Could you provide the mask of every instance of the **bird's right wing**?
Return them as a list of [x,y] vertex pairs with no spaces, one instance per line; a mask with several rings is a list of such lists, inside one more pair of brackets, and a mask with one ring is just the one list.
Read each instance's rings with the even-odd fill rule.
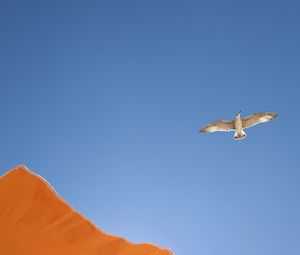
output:
[[243,119],[242,118],[242,122],[243,128],[247,128],[258,124],[261,123],[269,121],[279,116],[277,115],[279,114],[268,112],[264,112],[262,113],[256,113],[249,116]]
[[235,130],[235,128],[234,121],[228,121],[220,120],[222,121],[217,121],[212,123],[205,126],[199,130],[202,133],[214,132],[221,131],[231,131]]

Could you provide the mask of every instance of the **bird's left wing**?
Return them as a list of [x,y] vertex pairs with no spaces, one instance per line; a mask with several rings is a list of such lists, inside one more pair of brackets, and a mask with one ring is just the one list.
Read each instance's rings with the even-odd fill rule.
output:
[[261,123],[266,122],[278,117],[279,115],[275,113],[267,112],[263,112],[265,113],[256,113],[251,115],[247,117],[242,119],[242,122],[243,128],[247,128],[255,125]]
[[202,133],[214,132],[221,131],[233,131],[235,129],[234,122],[235,121],[228,121],[220,120],[222,121],[217,121],[209,124],[205,126],[199,130]]

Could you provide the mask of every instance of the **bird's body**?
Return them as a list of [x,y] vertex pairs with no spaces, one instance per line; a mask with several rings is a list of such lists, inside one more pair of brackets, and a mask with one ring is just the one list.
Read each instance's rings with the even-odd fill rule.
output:
[[260,123],[269,121],[273,119],[274,118],[278,117],[278,114],[269,112],[260,113],[256,113],[249,116],[245,118],[241,118],[240,113],[241,111],[236,114],[236,115],[234,120],[227,121],[221,120],[223,121],[217,121],[207,125],[200,129],[200,133],[205,133],[221,131],[235,131],[235,133],[234,138],[237,140],[241,140],[245,138],[246,138],[246,134],[244,130],[245,129]]
[[238,113],[235,118],[234,122],[235,130],[236,130],[234,138],[238,140],[244,139],[246,136],[246,134],[243,130],[243,123],[241,118],[240,117],[240,113]]

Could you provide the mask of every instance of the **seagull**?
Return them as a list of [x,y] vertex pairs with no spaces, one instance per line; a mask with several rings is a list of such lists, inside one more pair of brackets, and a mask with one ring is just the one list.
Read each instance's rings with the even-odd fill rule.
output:
[[245,128],[247,128],[251,127],[260,123],[266,122],[278,117],[279,115],[275,113],[270,112],[266,112],[256,113],[249,116],[245,118],[241,118],[240,113],[241,115],[241,111],[239,111],[236,115],[234,120],[222,120],[211,123],[205,126],[199,130],[201,133],[207,133],[219,131],[235,131],[234,139],[239,140],[246,138],[246,134],[244,131]]

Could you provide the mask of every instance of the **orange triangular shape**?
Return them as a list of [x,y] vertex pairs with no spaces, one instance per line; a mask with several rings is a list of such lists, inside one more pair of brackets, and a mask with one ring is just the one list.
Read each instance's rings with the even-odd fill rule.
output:
[[112,236],[102,231],[67,204],[60,197],[48,183],[41,177],[33,173],[23,166],[19,166],[0,177],[0,254],[7,255],[116,255],[172,255],[171,251],[157,247],[151,244],[135,244],[131,243],[124,238]]

